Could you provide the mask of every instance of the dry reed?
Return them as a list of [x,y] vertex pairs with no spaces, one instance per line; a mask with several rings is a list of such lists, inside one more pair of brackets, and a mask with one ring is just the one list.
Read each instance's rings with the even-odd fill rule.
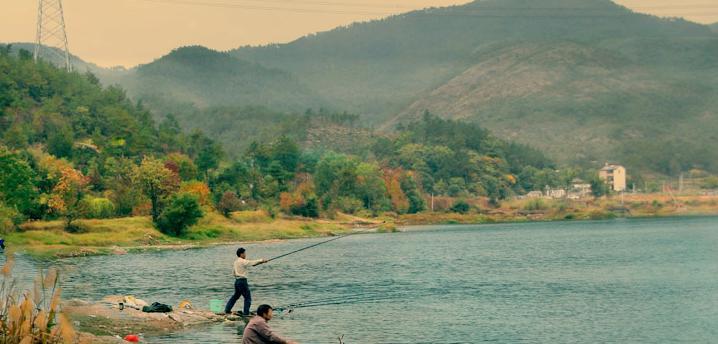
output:
[[21,293],[18,289],[16,282],[12,275],[13,260],[12,254],[8,254],[6,261],[1,271],[0,294],[0,344],[54,344],[58,343],[69,344],[79,343],[78,336],[71,323],[60,311],[61,289],[58,284],[59,277],[56,270],[50,270],[46,273],[40,272],[39,276],[35,279],[33,291]]

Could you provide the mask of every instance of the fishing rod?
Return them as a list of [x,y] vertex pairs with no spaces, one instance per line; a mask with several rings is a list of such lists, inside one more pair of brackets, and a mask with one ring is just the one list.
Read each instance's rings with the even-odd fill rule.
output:
[[275,260],[294,254],[311,248],[331,242],[337,240],[356,234],[360,233],[359,231],[355,231],[350,233],[330,239],[322,242],[310,245],[309,246],[298,249],[291,252],[280,255],[267,260],[266,261],[261,263],[255,264],[255,266],[258,265],[267,263],[271,261]]

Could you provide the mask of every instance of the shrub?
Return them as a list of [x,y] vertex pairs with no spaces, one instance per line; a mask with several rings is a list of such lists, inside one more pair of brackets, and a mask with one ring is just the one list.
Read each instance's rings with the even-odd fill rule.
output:
[[237,197],[236,193],[231,191],[226,191],[228,192],[223,193],[221,198],[217,204],[217,210],[222,213],[225,217],[229,217],[230,213],[236,211],[240,210],[242,206],[241,200]]
[[541,199],[531,199],[523,206],[524,210],[529,211],[545,210],[547,207],[543,200]]
[[0,233],[5,234],[15,230],[18,225],[24,220],[23,216],[14,208],[9,207],[1,203],[0,204]]
[[194,225],[203,215],[197,196],[186,193],[178,193],[172,197],[168,205],[159,217],[157,223],[158,227],[163,233],[174,236],[183,236],[186,232],[188,227]]
[[466,201],[462,200],[457,200],[450,209],[453,212],[464,214],[468,213],[470,209],[470,206]]
[[290,210],[292,214],[307,217],[315,218],[319,217],[318,201],[315,196],[310,196],[301,204],[296,205],[292,205]]
[[363,202],[355,198],[351,197],[340,197],[335,200],[334,206],[341,211],[345,213],[352,214],[363,208]]
[[82,206],[84,210],[84,214],[87,218],[98,219],[104,219],[113,217],[116,209],[114,203],[110,199],[90,196],[86,196],[82,201]]

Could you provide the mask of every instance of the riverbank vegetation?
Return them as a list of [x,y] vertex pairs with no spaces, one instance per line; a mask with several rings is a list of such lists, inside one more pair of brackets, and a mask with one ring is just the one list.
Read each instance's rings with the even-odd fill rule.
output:
[[[271,137],[257,136],[238,153],[228,154],[220,143],[197,129],[186,133],[172,114],[154,115],[141,104],[131,101],[119,87],[103,87],[92,74],[69,73],[41,61],[36,63],[25,50],[14,56],[6,46],[0,53],[0,231],[10,244],[25,247],[36,253],[51,252],[66,255],[104,253],[114,246],[126,248],[212,242],[279,239],[321,235],[344,230],[352,223],[381,224],[381,230],[391,230],[401,224],[597,218],[625,207],[608,206],[599,200],[566,201],[514,200],[517,196],[549,187],[569,187],[577,177],[593,183],[595,196],[604,196],[607,190],[592,171],[557,166],[536,149],[497,138],[478,125],[439,118],[427,112],[419,119],[399,124],[393,132],[383,133],[353,126],[357,115],[308,110],[299,116],[279,115]],[[649,214],[672,213],[651,203]]]

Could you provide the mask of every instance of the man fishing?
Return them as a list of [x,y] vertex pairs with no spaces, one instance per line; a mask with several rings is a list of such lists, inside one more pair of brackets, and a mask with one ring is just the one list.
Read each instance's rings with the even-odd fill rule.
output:
[[267,322],[271,320],[273,316],[273,310],[271,306],[264,303],[257,308],[257,315],[251,319],[243,331],[242,344],[298,344],[296,342],[286,339],[274,333],[269,326]]
[[229,300],[225,308],[225,314],[231,314],[231,311],[240,296],[244,298],[243,313],[244,316],[248,316],[251,304],[251,294],[247,279],[248,268],[250,267],[259,265],[268,261],[266,259],[250,260],[246,259],[246,250],[243,248],[238,248],[236,252],[237,258],[233,265],[233,271],[235,279],[234,288],[234,293]]

